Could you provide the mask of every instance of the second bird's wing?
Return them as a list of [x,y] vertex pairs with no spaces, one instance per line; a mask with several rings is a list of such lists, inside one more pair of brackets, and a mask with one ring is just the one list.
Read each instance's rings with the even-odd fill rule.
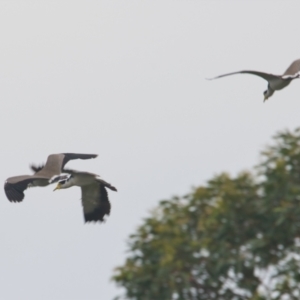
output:
[[35,180],[41,180],[45,182],[45,185],[47,185],[47,180],[49,179],[40,176],[22,175],[21,176],[17,176],[11,177],[7,179],[4,185],[4,190],[7,197],[9,201],[14,202],[19,202],[23,200],[25,195],[24,196],[24,191],[32,184],[33,184]]
[[48,156],[47,160],[45,165],[40,166],[36,166],[32,165],[31,168],[36,174],[44,176],[48,176],[50,178],[54,176],[55,175],[59,175],[62,171],[62,170],[68,161],[76,159],[89,159],[97,157],[99,155],[93,154],[86,154],[66,153],[63,153],[59,154],[52,154]]
[[102,183],[96,181],[92,184],[81,187],[82,195],[82,203],[84,215],[85,222],[98,221],[103,222],[105,215],[109,215],[111,207],[108,197],[107,191],[105,187]]
[[238,74],[250,74],[258,76],[264,79],[269,82],[270,81],[275,79],[279,79],[282,77],[280,76],[271,74],[257,71],[245,70],[241,71],[240,71],[229,73],[228,73],[211,78],[208,78],[208,80],[212,80],[228,76]]
[[64,156],[62,164],[61,169],[63,169],[65,165],[66,165],[68,161],[76,159],[88,159],[95,158],[99,155],[95,154],[86,154],[70,153],[63,153]]

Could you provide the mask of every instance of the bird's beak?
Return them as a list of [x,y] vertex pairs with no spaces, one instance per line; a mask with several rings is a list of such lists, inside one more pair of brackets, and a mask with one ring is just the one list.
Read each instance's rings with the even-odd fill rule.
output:
[[61,189],[61,184],[59,182],[53,191],[60,189]]
[[268,98],[268,96],[264,96],[264,101],[262,102],[265,102]]

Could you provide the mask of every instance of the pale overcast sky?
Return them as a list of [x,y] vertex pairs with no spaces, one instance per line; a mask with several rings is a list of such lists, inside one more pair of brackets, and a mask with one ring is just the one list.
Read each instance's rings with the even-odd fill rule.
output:
[[0,299],[61,300],[108,300],[122,292],[110,280],[114,268],[124,262],[127,238],[157,204],[161,200],[190,192],[192,187],[203,184],[215,174],[226,171],[234,175],[259,163],[259,153],[278,130],[295,128],[300,125],[300,79],[263,103],[263,92],[268,84],[263,79],[249,75],[238,75],[207,82],[205,78],[228,72],[249,69],[282,74],[292,61],[300,57],[299,22],[300,1],[194,1],[190,0],[156,1],[110,1],[63,1],[24,1],[0,0],[0,95],[2,106],[0,112],[1,138],[0,176],[3,184],[7,177],[30,173],[29,163],[43,163],[49,154],[65,152],[98,153],[99,157],[95,160],[70,162],[67,167],[96,173],[118,188],[118,193],[109,191],[112,208],[111,215],[105,224],[84,224],[79,187],[52,193],[53,187],[27,189],[25,200],[17,205],[7,200],[3,190],[0,205],[0,234],[1,244],[0,267]]

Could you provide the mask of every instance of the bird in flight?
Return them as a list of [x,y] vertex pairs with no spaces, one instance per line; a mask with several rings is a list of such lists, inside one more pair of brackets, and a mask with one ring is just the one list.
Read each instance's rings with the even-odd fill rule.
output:
[[81,189],[81,197],[84,215],[85,222],[97,221],[104,222],[104,216],[110,214],[111,205],[108,198],[108,194],[106,188],[109,188],[110,190],[117,191],[115,187],[103,180],[97,175],[92,173],[76,171],[75,170],[65,169],[63,173],[68,173],[68,175],[61,175],[53,180],[59,182],[54,190],[63,189],[69,188],[73,186],[79,186]]
[[264,102],[270,97],[274,94],[274,92],[282,89],[289,85],[291,82],[293,80],[300,77],[300,59],[293,61],[292,63],[284,73],[283,75],[275,75],[267,73],[256,71],[249,70],[245,70],[229,73],[221,75],[218,76],[213,78],[209,78],[208,80],[212,80],[235,74],[249,74],[256,75],[268,81],[268,86],[266,91],[264,91]]
[[[31,168],[35,173],[32,175],[23,175],[11,177],[7,179],[4,185],[4,191],[9,201],[14,202],[20,202],[25,198],[24,191],[29,187],[43,187],[55,182],[59,182],[57,189],[69,187],[75,185],[81,186],[82,190],[82,203],[86,222],[93,221],[104,221],[103,216],[110,214],[110,205],[107,194],[106,187],[116,191],[116,188],[115,188],[101,179],[96,175],[85,172],[80,172],[69,170],[65,170],[64,167],[68,161],[75,159],[88,159],[95,158],[99,155],[91,154],[62,153],[60,154],[53,154],[49,155],[45,165],[39,166],[32,165]],[[95,188],[96,185],[92,183],[91,177],[97,182],[98,192]],[[66,173],[69,175],[62,175],[62,173]]]

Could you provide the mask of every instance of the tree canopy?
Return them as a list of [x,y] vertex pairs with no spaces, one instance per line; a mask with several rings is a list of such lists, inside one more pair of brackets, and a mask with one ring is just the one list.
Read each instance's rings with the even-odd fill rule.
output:
[[159,202],[158,206],[129,239],[128,243],[129,253],[124,265],[116,268],[113,279],[117,284],[125,289],[125,295],[118,299],[151,300],[169,300],[173,299],[184,300],[205,299],[232,300],[265,300],[270,299],[279,300],[300,299],[300,139],[300,128],[293,131],[282,131],[275,135],[272,145],[267,147],[261,154],[261,161],[252,172],[243,172],[235,177],[222,173],[209,180],[206,185],[193,189],[188,195]]

